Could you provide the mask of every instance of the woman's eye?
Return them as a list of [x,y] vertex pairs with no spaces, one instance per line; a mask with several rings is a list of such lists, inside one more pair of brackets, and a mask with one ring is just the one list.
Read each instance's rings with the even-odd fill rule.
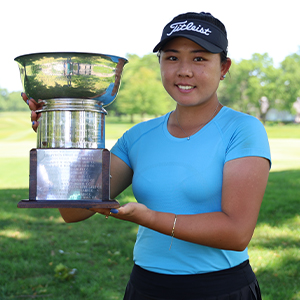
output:
[[174,56],[170,56],[169,58],[168,56],[168,60],[172,61],[176,61],[177,59],[178,58]]

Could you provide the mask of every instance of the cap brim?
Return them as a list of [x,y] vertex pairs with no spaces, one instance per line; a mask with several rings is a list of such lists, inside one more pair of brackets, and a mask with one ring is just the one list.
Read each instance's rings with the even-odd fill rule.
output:
[[178,37],[183,37],[191,40],[208,51],[212,53],[220,53],[224,50],[223,49],[211,43],[206,40],[200,38],[193,35],[181,34],[180,33],[175,35],[174,35],[171,37],[165,39],[158,43],[153,50],[153,52],[156,52],[163,48],[165,44],[169,42],[171,40]]

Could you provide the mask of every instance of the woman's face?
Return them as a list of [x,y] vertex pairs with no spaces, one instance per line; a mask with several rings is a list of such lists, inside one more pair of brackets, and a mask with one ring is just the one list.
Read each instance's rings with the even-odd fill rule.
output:
[[165,45],[161,51],[160,62],[162,82],[166,90],[170,95],[179,105],[186,106],[198,106],[212,100],[217,100],[217,96],[216,92],[220,81],[229,69],[231,62],[229,58],[226,63],[221,64],[220,58],[220,54],[212,54],[197,44],[190,40],[182,37],[179,37],[172,40]]

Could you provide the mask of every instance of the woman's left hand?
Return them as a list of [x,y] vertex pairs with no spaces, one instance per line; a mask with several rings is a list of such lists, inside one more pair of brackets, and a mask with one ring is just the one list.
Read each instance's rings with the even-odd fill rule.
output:
[[115,218],[132,222],[136,223],[140,225],[147,223],[147,220],[152,217],[152,211],[142,204],[134,202],[130,202],[122,206],[117,209],[111,209],[91,208],[90,210],[101,214],[107,216],[105,217],[111,216],[115,217]]

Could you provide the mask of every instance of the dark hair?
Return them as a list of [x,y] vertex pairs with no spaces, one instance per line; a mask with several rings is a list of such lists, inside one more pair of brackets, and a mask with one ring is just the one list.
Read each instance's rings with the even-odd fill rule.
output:
[[[209,13],[201,12],[202,13],[189,12],[187,13],[181,14],[175,17],[173,20],[174,21],[185,19],[197,19],[205,21],[210,23],[218,27],[225,35],[227,38],[227,32],[224,24],[218,19],[213,16]],[[222,51],[220,54],[221,59],[221,63],[223,63],[227,61],[227,51]],[[160,51],[157,54],[159,58],[160,56]]]

